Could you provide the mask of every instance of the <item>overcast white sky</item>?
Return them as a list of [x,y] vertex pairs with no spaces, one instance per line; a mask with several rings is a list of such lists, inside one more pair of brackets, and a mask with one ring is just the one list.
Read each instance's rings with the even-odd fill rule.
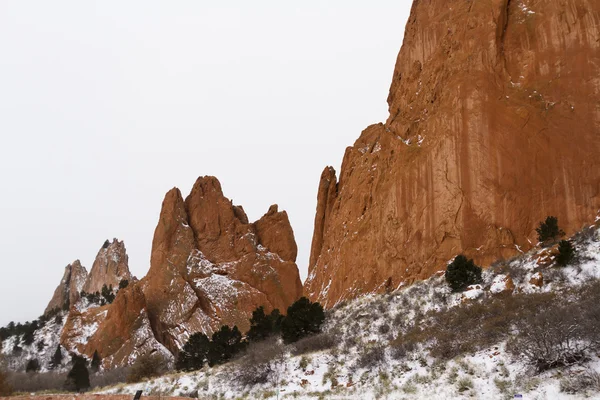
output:
[[165,192],[177,185],[186,197],[198,175],[214,175],[220,179],[225,195],[244,207],[251,221],[260,218],[274,202],[288,211],[299,248],[298,264],[303,281],[306,275],[320,173],[327,164],[339,169],[343,153],[367,126],[387,119],[387,92],[412,1],[246,1],[48,1],[0,0],[0,255],[0,324],[37,318],[43,311],[67,265],[77,258],[89,269],[104,239],[116,237],[125,241],[132,272],[141,278],[148,270],[152,238]]

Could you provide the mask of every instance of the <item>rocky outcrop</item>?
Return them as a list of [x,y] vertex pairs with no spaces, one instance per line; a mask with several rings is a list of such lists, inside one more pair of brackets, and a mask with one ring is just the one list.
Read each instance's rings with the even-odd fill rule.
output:
[[116,292],[118,288],[121,280],[132,281],[132,276],[129,270],[128,263],[128,258],[125,247],[124,242],[113,238],[112,242],[106,241],[98,253],[83,288],[86,293],[90,293],[101,292],[103,285],[112,286]]
[[157,352],[163,354],[166,360],[172,359],[171,353],[161,344],[156,340],[152,331],[146,307],[146,300],[139,284],[133,284],[119,291],[115,300],[105,312],[99,313],[102,317],[98,322],[98,328],[89,338],[81,351],[91,357],[97,350],[102,360],[104,368],[111,368],[117,366],[130,365],[140,355]]
[[302,295],[302,286],[295,261],[297,250],[292,230],[286,213],[278,211],[277,206],[272,206],[267,214],[255,223],[250,223],[242,207],[233,205],[223,194],[219,181],[213,177],[201,177],[196,182],[190,194],[184,201],[179,189],[175,188],[168,192],[163,202],[161,213],[153,240],[150,270],[141,283],[146,299],[149,316],[156,338],[173,352],[177,352],[193,332],[204,332],[210,334],[222,325],[236,325],[243,330],[247,329],[252,310],[262,305],[268,310],[277,308],[284,312],[290,304]]
[[600,2],[588,0],[492,0],[488,2],[467,2],[460,0],[414,1],[396,66],[388,100],[390,115],[386,122],[367,128],[353,146],[346,150],[338,182],[332,169],[327,167],[321,178],[306,293],[330,307],[341,300],[426,278],[444,267],[447,261],[460,252],[482,264],[529,249],[537,243],[535,228],[547,215],[555,215],[568,235],[593,220],[600,207],[600,50]]
[[79,260],[75,260],[72,264],[66,265],[62,280],[55,290],[52,298],[46,308],[44,313],[47,313],[56,308],[60,309],[67,308],[71,305],[76,303],[79,299],[80,294],[87,277],[87,272],[86,268],[82,266]]

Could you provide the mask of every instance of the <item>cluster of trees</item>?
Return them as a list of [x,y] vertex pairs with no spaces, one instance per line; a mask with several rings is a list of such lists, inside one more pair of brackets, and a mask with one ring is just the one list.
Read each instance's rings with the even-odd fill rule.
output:
[[[470,285],[481,283],[481,268],[476,265],[471,259],[467,259],[464,255],[461,254],[456,257],[454,261],[448,265],[445,275],[446,280],[454,292],[465,290]],[[545,221],[541,222],[536,230],[539,242],[544,246],[553,245],[566,233],[558,226],[558,219],[553,216],[548,216]],[[566,240],[561,240],[558,244],[558,253],[555,259],[556,263],[560,266],[565,266],[574,261],[576,256],[575,249],[570,241]]]
[[12,336],[19,336],[23,335],[22,340],[23,345],[31,345],[34,340],[34,333],[41,327],[45,325],[45,321],[43,322],[41,321],[42,317],[40,319],[29,322],[25,322],[24,324],[11,322],[5,327],[0,328],[0,340],[4,340]]
[[325,316],[322,306],[318,302],[312,303],[307,298],[303,297],[289,307],[285,316],[281,315],[278,309],[273,310],[270,314],[266,314],[262,306],[254,310],[250,322],[250,329],[244,338],[237,327],[222,326],[220,330],[214,333],[210,340],[204,333],[196,333],[191,336],[178,356],[176,366],[178,370],[190,371],[200,369],[206,363],[212,366],[226,362],[246,348],[249,344],[263,341],[271,337],[280,336],[287,343],[291,343],[311,334],[320,332]]
[[[559,227],[557,218],[553,216],[548,216],[545,221],[541,222],[536,230],[538,234],[538,239],[540,243],[545,246],[555,244],[561,237],[565,235],[565,232],[561,229]],[[559,266],[565,266],[572,262],[575,258],[575,249],[569,240],[560,240],[558,247],[558,253],[555,260]]]
[[116,296],[112,285],[108,286],[104,284],[100,292],[97,291],[93,293],[88,293],[82,290],[80,294],[81,298],[85,298],[89,303],[96,304],[102,306],[107,304],[111,304],[114,300]]
[[[68,373],[64,386],[66,390],[79,392],[90,388],[90,371],[95,374],[100,370],[101,364],[101,358],[96,350],[88,367],[88,361],[85,357],[75,354],[70,354],[72,366]],[[50,360],[49,368],[53,370],[58,368],[62,365],[64,356],[60,345],[59,344]],[[26,365],[26,373],[36,373],[40,371],[41,367],[38,359],[34,358],[29,360]]]
[[[104,284],[100,292],[88,293],[84,291],[81,291],[80,295],[82,298],[86,298],[89,303],[95,304],[103,306],[107,304],[112,304],[116,296],[116,293],[113,288],[112,284],[107,286],[108,285]],[[124,279],[119,282],[119,288],[118,290],[126,288],[129,284],[129,280]]]

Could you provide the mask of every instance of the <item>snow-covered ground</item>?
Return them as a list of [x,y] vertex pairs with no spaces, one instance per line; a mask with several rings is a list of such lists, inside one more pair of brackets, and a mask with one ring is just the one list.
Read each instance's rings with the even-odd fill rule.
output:
[[[440,273],[426,281],[384,295],[370,295],[339,305],[329,312],[323,336],[331,343],[320,346],[325,349],[301,354],[291,346],[284,347],[284,357],[274,357],[269,366],[272,372],[265,383],[245,385],[240,377],[252,366],[244,357],[213,369],[206,366],[200,371],[170,375],[136,384],[105,388],[102,393],[133,393],[142,389],[145,394],[186,395],[198,393],[199,398],[237,399],[242,398],[270,399],[281,398],[314,399],[447,399],[467,398],[488,399],[511,399],[518,395],[525,399],[569,399],[600,398],[600,360],[594,353],[584,362],[568,367],[552,369],[538,374],[525,360],[506,351],[506,341],[446,360],[431,357],[425,342],[405,351],[396,351],[392,343],[412,326],[433,313],[440,313],[469,302],[486,302],[509,291],[517,295],[571,290],[600,278],[600,231],[593,229],[572,239],[580,259],[575,264],[562,268],[555,266],[549,249],[536,249],[515,259],[500,262],[484,270],[482,284],[471,287],[465,293],[452,293]],[[574,384],[580,388],[574,393],[568,389]]]

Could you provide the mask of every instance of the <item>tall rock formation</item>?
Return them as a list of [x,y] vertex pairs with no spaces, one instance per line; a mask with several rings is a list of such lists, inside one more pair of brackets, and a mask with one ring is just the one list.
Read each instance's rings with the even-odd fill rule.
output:
[[388,102],[390,115],[385,124],[371,125],[345,153],[339,181],[330,167],[321,176],[308,280],[304,289],[311,298],[330,306],[341,300],[374,291],[390,290],[445,268],[445,263],[460,251],[482,264],[529,249],[537,242],[535,227],[548,215],[555,215],[567,234],[594,220],[600,208],[600,5],[597,0],[492,0],[488,1],[434,0],[414,2],[393,76]]
[[66,266],[64,272],[62,280],[55,290],[52,298],[43,313],[47,313],[54,309],[58,308],[60,309],[67,308],[71,305],[76,303],[79,299],[80,293],[87,278],[87,272],[86,268],[82,266],[79,260],[77,260]]
[[128,258],[125,247],[124,242],[115,239],[111,242],[106,240],[96,257],[92,267],[83,287],[83,291],[90,293],[100,292],[104,284],[108,286],[112,285],[115,290],[117,289],[121,280],[132,281],[132,276],[129,270],[128,263]]
[[213,177],[200,177],[196,182],[190,194],[184,201],[179,189],[175,188],[168,192],[163,202],[161,213],[153,240],[150,270],[141,283],[146,299],[150,320],[157,339],[173,352],[177,352],[193,332],[204,332],[210,334],[222,325],[237,325],[242,331],[249,328],[248,323],[252,310],[262,305],[268,310],[278,308],[284,313],[288,306],[302,295],[302,286],[296,264],[297,248],[287,214],[278,210],[275,204],[258,222],[250,223],[242,207],[233,205],[223,194],[219,181]]

